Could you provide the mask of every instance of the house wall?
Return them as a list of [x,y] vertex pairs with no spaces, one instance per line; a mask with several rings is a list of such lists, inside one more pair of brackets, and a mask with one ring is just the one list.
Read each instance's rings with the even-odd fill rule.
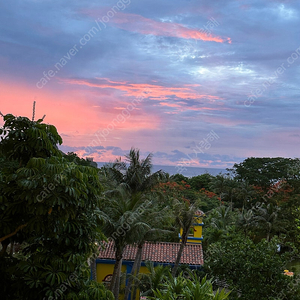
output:
[[[97,259],[96,264],[97,282],[102,283],[104,279],[107,275],[113,274],[113,272],[115,261],[113,260],[103,260]],[[124,273],[126,272],[127,274],[131,273],[133,262],[125,261],[123,261],[122,267],[121,271]],[[140,269],[140,273],[144,274],[149,272],[147,268],[147,267],[142,265]],[[123,300],[124,299],[121,294],[119,299]],[[136,294],[139,296],[139,292]],[[137,297],[138,300],[140,298],[138,297]],[[124,287],[124,285],[120,287]]]
[[[188,236],[187,243],[201,244],[203,239],[202,230],[203,232],[203,221],[202,223],[203,218],[198,216],[195,216],[193,226],[190,228],[193,228],[193,234]],[[179,236],[180,241],[181,243],[182,230],[181,228]]]
[[[113,271],[115,262],[113,261],[109,261],[105,263],[101,263],[97,262],[96,272],[97,274],[97,280],[98,282],[102,282],[107,275],[112,274],[113,274]],[[121,271],[124,272],[126,271],[126,266],[124,265],[122,265],[122,267]]]

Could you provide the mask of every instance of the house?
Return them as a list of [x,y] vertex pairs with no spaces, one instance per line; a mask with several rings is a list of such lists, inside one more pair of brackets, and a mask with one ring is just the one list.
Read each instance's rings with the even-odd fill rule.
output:
[[[204,213],[202,211],[198,210],[195,214],[193,226],[190,228],[190,232],[187,240],[187,244],[201,244],[203,239],[203,233],[202,235],[203,229],[203,225],[204,225],[202,221]],[[180,231],[179,238],[179,239],[181,243],[182,228]]]
[[[201,243],[203,239],[202,232],[203,224],[202,219],[204,215],[202,211],[197,211],[195,215],[193,226],[191,227],[186,246],[181,257],[180,264],[186,264],[192,269],[198,269],[202,267],[203,263],[203,252]],[[145,265],[146,260],[154,263],[166,266],[170,266],[174,265],[180,245],[180,243],[160,242],[154,243],[146,242],[143,249],[142,258],[142,263],[140,273],[146,273],[147,269]],[[113,241],[108,242],[105,247],[105,248],[101,250],[96,262],[96,281],[109,284],[112,276],[115,262],[115,253]],[[127,274],[131,273],[137,250],[137,246],[133,245],[127,245],[123,253],[122,272]],[[181,237],[182,229],[179,235],[179,239],[181,242]]]

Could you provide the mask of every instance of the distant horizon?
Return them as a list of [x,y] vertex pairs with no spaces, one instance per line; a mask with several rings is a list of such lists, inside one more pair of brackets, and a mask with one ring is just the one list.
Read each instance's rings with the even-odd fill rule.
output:
[[[210,167],[194,166],[186,166],[189,168],[201,168],[206,169],[204,168],[213,169],[223,169],[223,168],[214,167]],[[162,166],[173,167],[177,167],[177,165],[169,165],[155,164],[151,164],[154,166]],[[94,159],[94,162],[102,164],[105,164],[114,163],[112,162],[95,161]],[[225,171],[226,169],[226,168],[224,169]]]
[[[226,169],[218,168],[198,167],[194,166],[188,167],[181,166],[183,167],[174,166],[170,165],[161,165],[153,164],[152,171],[155,172],[161,169],[162,170],[171,175],[177,174],[181,174],[186,177],[191,177],[208,173],[214,176],[218,175],[218,174],[227,172],[227,170]],[[106,164],[108,164],[111,162],[98,162],[94,161],[97,163],[98,167],[101,167]]]

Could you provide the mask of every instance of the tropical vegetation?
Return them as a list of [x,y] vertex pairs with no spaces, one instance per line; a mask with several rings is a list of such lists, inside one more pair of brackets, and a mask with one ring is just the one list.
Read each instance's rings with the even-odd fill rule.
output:
[[[54,125],[45,124],[43,119],[35,120],[9,114],[4,116],[4,124],[0,131],[0,280],[1,294],[6,299],[117,299],[135,300],[138,292],[149,299],[300,299],[298,286],[299,276],[296,272],[290,278],[285,271],[290,262],[299,257],[300,237],[300,159],[278,158],[249,158],[227,170],[228,173],[215,176],[204,174],[189,178],[180,174],[170,175],[160,171],[152,173],[152,153],[142,158],[139,150],[132,147],[124,161],[120,158],[99,169],[88,159],[79,158],[76,153],[64,153],[57,147],[63,142]],[[204,265],[200,271],[179,264],[195,214],[199,210],[204,211]],[[147,262],[148,274],[140,273],[143,248],[146,241],[178,242],[178,233],[181,228],[181,241],[175,264],[166,267]],[[108,287],[96,282],[95,261],[99,248],[111,242],[115,250],[115,264],[111,283]],[[121,272],[124,250],[127,245],[134,245],[138,248],[131,274],[127,274],[127,286],[122,285],[124,277]]]

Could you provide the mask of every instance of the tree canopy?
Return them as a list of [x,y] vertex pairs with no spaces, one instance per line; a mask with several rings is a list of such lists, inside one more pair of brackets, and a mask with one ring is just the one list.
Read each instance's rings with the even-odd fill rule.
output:
[[62,299],[85,299],[89,295],[95,299],[111,299],[112,295],[107,292],[102,285],[89,282],[89,271],[88,260],[97,250],[97,243],[105,238],[99,229],[102,224],[100,209],[100,194],[102,190],[98,175],[97,169],[71,162],[64,158],[57,146],[62,140],[54,126],[41,123],[44,120],[32,121],[25,117],[17,117],[7,114],[4,118],[5,123],[1,130],[0,155],[0,188],[1,192],[0,201],[0,240],[2,247],[0,258],[0,277],[1,293],[7,299],[42,299],[46,297],[53,299],[58,296]]
[[289,178],[296,173],[295,166],[298,166],[297,174],[299,174],[300,159],[296,158],[294,159],[290,158],[276,157],[277,158],[263,157],[251,157],[246,159],[240,164],[234,164],[233,169],[235,176],[236,180],[242,180],[247,181],[251,184],[257,185],[263,187],[269,187],[273,183],[283,178]]

